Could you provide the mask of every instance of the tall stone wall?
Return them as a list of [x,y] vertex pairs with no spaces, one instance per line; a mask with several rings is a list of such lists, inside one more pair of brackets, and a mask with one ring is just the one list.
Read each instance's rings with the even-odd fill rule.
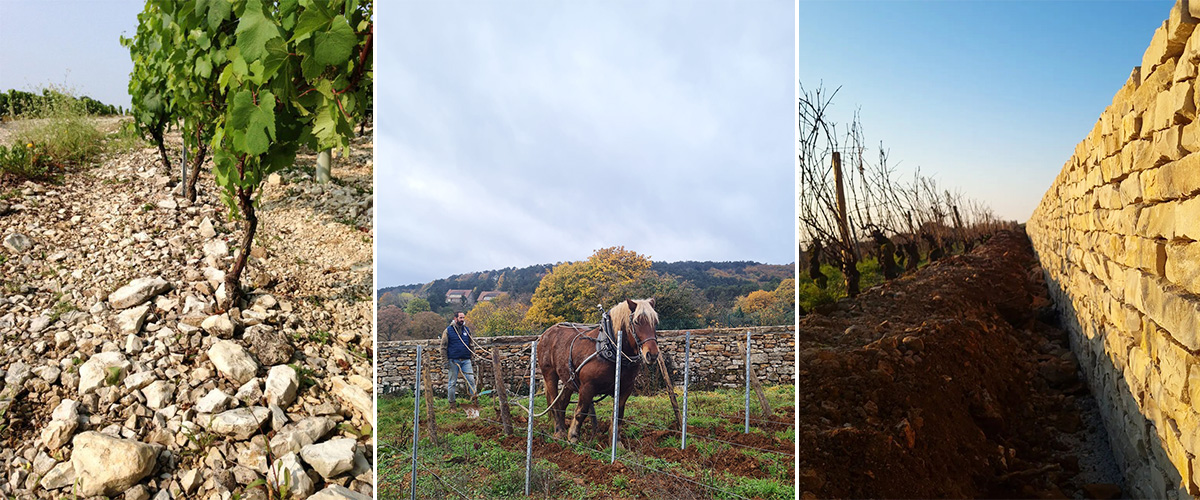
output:
[[[751,362],[757,377],[764,384],[791,384],[795,379],[795,326],[695,330],[691,331],[691,359],[689,387],[696,389],[709,389],[719,387],[743,387],[745,378],[743,367],[745,354],[744,343],[746,331],[751,332]],[[446,390],[446,374],[445,359],[436,340],[379,342],[377,374],[380,391],[386,393],[413,387],[416,364],[416,345],[424,345],[423,366],[429,364],[435,394],[444,394]],[[501,361],[502,375],[508,390],[526,392],[530,370],[530,342],[538,336],[517,336],[513,337],[476,337],[477,353],[489,357],[491,347],[497,347]],[[682,385],[684,375],[685,331],[658,331],[659,352],[664,356],[674,385]],[[495,386],[490,363],[476,358],[473,362],[481,391]],[[652,367],[655,373],[638,375],[660,378],[657,367]],[[538,372],[538,388],[543,383]],[[457,391],[466,392],[463,385]]]
[[1180,0],[1154,34],[1140,67],[1136,68],[1084,140],[1080,143],[1026,224],[1061,316],[1072,337],[1072,347],[1100,404],[1112,447],[1126,478],[1128,494],[1135,498],[1189,498],[1199,494],[1200,438],[1200,252],[1200,122],[1196,121],[1197,100],[1196,81],[1200,50],[1200,30],[1195,30],[1200,5]]

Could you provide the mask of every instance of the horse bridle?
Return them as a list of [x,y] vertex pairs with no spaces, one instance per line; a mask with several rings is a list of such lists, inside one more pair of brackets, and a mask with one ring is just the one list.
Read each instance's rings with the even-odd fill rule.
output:
[[[635,345],[640,358],[641,349],[644,344],[651,341],[656,341],[656,335],[642,340],[638,340],[636,333],[636,327],[635,320],[631,319],[631,324],[630,324],[632,332],[628,334],[633,336],[633,342]],[[623,350],[621,355],[624,355]]]
[[[598,329],[600,333],[594,338],[588,336],[577,330],[568,349],[568,367],[572,373],[566,384],[574,382],[576,389],[580,388],[575,380],[576,376],[581,368],[600,354],[599,346],[577,366],[571,366],[573,362],[574,342],[579,339],[583,338],[597,343],[601,341],[600,336],[602,335],[615,346],[616,342],[612,332],[613,327],[607,313],[602,310],[601,323]],[[631,314],[630,325],[633,331],[628,334],[633,336],[633,342],[636,346],[638,357],[631,357],[623,352],[623,349],[617,349],[616,355],[620,357],[615,362],[621,362],[621,358],[635,365],[642,363],[641,348],[645,343],[652,341],[658,342],[656,336],[638,341],[636,334],[636,321],[635,316]]]

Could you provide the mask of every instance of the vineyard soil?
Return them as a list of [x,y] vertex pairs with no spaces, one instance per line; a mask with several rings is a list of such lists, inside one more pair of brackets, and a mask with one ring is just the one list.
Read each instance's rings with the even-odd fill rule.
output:
[[1096,491],[1119,492],[1120,482],[1094,402],[1070,352],[1066,334],[1055,326],[1046,288],[1026,236],[1003,231],[970,254],[949,257],[902,278],[865,291],[857,300],[842,300],[831,314],[805,316],[799,321],[798,353],[799,421],[798,485],[802,498],[855,497],[915,497],[1084,498]]
[[[164,172],[155,149],[149,147],[101,159],[98,166],[67,173],[59,185],[0,180],[0,236],[7,244],[0,251],[0,332],[5,340],[0,357],[0,490],[5,497],[40,498],[125,494],[127,498],[146,498],[167,492],[173,498],[237,494],[244,498],[265,498],[260,479],[270,479],[268,464],[283,458],[294,494],[336,484],[370,495],[373,491],[371,378],[372,336],[372,148],[369,130],[335,166],[336,183],[318,184],[311,179],[315,155],[300,155],[295,165],[264,183],[260,229],[244,281],[248,302],[224,314],[216,308],[239,228],[216,193],[208,163],[201,176],[196,204],[178,196],[178,172]],[[116,439],[130,455],[107,455],[112,463],[130,463],[132,471],[114,467],[76,477],[101,455],[88,441]],[[317,474],[309,445],[337,451],[354,466],[325,478]],[[180,147],[177,133],[167,144],[176,153]]]

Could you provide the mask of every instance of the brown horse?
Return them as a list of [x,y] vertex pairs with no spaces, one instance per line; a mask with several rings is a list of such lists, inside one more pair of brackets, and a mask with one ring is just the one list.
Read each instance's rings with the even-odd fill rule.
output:
[[[599,326],[588,325],[590,329],[567,323],[560,323],[549,328],[540,336],[537,348],[537,359],[546,387],[546,398],[555,422],[554,436],[561,440],[566,429],[564,417],[573,392],[579,392],[579,398],[569,430],[569,442],[573,444],[579,441],[579,430],[586,416],[592,415],[593,425],[595,421],[593,402],[595,396],[613,393],[616,364],[596,356],[603,333]],[[659,351],[656,339],[658,319],[653,298],[646,300],[625,300],[609,310],[613,336],[621,335],[622,352],[619,357],[635,363],[631,366],[622,365],[617,417],[623,419],[625,403],[634,386],[634,381],[643,364],[656,362]],[[559,385],[561,380],[563,384],[560,392]]]

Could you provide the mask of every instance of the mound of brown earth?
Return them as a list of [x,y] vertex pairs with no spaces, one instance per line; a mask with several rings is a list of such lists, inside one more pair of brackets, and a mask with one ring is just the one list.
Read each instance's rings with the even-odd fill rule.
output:
[[855,300],[842,301],[831,315],[802,317],[798,331],[798,487],[802,497],[1042,497],[1086,497],[1098,482],[1116,481],[1111,465],[1103,467],[1104,429],[1084,410],[1092,403],[1062,331],[1041,321],[1050,302],[1026,236],[1005,231],[971,253],[944,259],[918,272],[866,291]]

